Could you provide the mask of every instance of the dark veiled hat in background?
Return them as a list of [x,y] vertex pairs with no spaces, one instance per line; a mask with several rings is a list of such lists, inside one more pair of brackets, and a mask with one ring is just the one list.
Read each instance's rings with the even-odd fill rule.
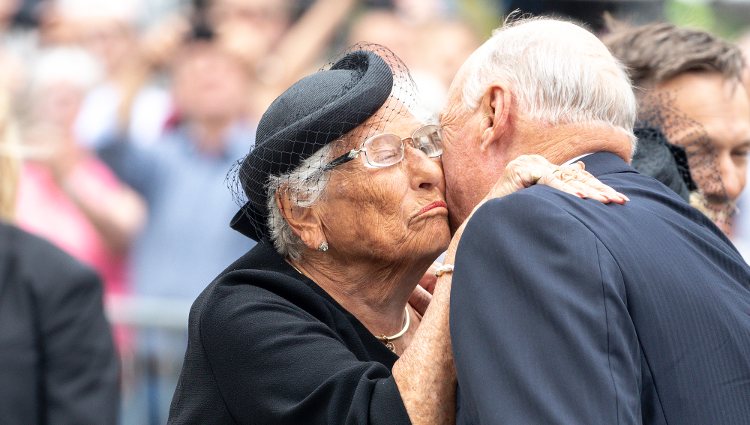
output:
[[731,221],[736,209],[734,201],[714,202],[706,197],[706,193],[728,200],[721,175],[719,155],[716,148],[702,125],[675,107],[674,94],[669,92],[647,94],[639,100],[639,118],[634,131],[639,140],[632,164],[638,171],[656,178],[676,192],[691,205],[706,215],[726,233],[731,226]]
[[238,171],[238,178],[247,201],[230,222],[232,228],[257,241],[269,237],[267,204],[268,200],[267,187],[269,176],[285,174],[293,170],[320,149],[343,136],[363,123],[380,109],[390,97],[394,81],[393,71],[385,59],[371,50],[355,50],[348,53],[326,70],[319,71],[298,81],[276,99],[262,116],[256,133],[256,145],[242,161]]
[[685,200],[689,201],[690,192],[697,188],[691,177],[685,150],[678,146],[670,144],[660,128],[642,123],[634,128],[634,133],[638,140],[637,148],[632,161],[633,167],[640,172],[656,179],[671,189]]

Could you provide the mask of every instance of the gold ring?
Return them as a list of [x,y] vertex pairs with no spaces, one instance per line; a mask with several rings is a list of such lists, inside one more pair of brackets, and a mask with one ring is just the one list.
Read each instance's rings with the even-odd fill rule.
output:
[[566,183],[572,180],[576,180],[577,176],[578,176],[578,172],[569,168],[560,168],[552,174],[556,174],[556,177]]

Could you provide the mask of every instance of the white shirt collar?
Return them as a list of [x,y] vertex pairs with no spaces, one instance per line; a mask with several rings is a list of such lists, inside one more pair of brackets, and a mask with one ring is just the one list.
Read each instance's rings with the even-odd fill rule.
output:
[[585,157],[590,155],[594,153],[593,152],[589,152],[582,155],[580,155],[569,160],[562,164],[563,165],[570,165]]

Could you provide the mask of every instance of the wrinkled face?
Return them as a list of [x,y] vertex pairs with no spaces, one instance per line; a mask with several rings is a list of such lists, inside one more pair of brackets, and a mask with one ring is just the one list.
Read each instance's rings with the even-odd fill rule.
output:
[[[694,173],[693,177],[709,204],[715,207],[731,204],[737,199],[745,187],[750,146],[750,99],[745,89],[741,84],[727,81],[719,73],[690,73],[678,76],[658,86],[657,91],[670,93],[676,109],[685,114],[703,128],[707,142],[714,154],[715,173]],[[691,140],[687,140],[679,134],[668,134],[671,143],[687,147]],[[720,179],[721,184],[715,181]]]
[[[373,258],[393,264],[408,258],[434,258],[447,248],[450,238],[447,217],[448,213],[444,199],[444,183],[440,158],[429,158],[423,152],[406,144],[403,161],[384,168],[366,167],[363,153],[357,158],[333,169],[324,197],[316,205],[327,241],[331,246],[346,247],[351,258]],[[406,138],[423,125],[411,116],[399,116],[375,133],[390,133]],[[359,148],[368,135],[360,134],[355,128],[349,149]],[[367,122],[360,128],[367,128]]]
[[443,143],[444,149],[442,158],[446,185],[446,200],[448,204],[450,213],[450,226],[453,231],[461,224],[489,190],[498,176],[493,168],[483,164],[483,158],[478,151],[480,133],[479,133],[481,114],[474,111],[469,111],[464,105],[461,91],[463,78],[460,70],[450,88],[447,104],[440,117],[443,136]]

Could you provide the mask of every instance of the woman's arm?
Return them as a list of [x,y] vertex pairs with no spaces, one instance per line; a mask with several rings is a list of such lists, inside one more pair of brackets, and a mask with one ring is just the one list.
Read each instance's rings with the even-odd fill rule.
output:
[[412,424],[451,424],[455,422],[455,395],[456,379],[451,348],[448,321],[448,314],[451,283],[441,280],[435,287],[432,300],[411,343],[394,366],[392,372]]

